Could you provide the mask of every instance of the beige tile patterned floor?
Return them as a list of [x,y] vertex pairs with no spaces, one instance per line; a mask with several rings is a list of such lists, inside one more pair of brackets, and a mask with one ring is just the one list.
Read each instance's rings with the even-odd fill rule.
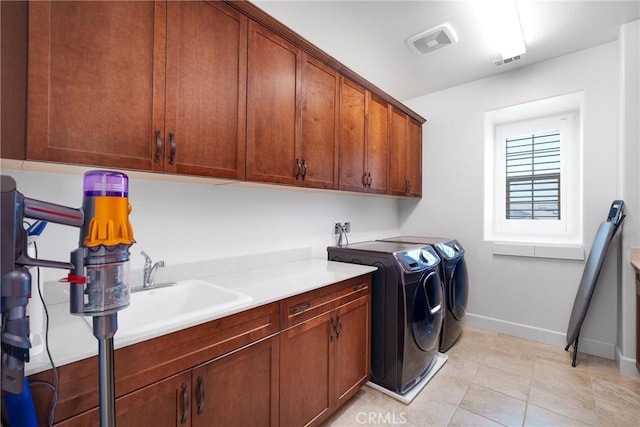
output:
[[465,327],[462,337],[447,353],[448,361],[409,406],[405,405],[369,387],[363,387],[358,394],[325,423],[325,427],[347,427],[367,425],[421,427],[428,426],[604,426],[640,426],[640,380],[621,375],[614,361],[579,353],[577,367],[571,367],[571,353],[559,348],[489,331]]

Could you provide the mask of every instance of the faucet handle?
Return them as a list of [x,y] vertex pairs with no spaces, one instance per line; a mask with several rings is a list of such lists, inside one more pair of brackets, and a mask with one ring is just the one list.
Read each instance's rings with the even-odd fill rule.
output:
[[140,252],[145,258],[145,266],[151,266],[152,262],[152,260],[148,255],[146,252],[142,251]]

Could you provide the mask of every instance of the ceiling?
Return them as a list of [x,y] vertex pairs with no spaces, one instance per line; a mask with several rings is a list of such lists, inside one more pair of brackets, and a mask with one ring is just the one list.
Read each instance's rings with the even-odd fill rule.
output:
[[[621,25],[640,18],[640,0],[612,1],[565,1],[517,0],[527,52],[519,61],[497,67],[492,63],[501,56],[491,49],[479,21],[473,4],[481,1],[330,1],[304,0],[291,1],[269,0],[252,2],[309,41],[397,99],[404,100],[440,90],[616,40]],[[457,35],[459,42],[420,56],[410,49],[406,40],[412,36],[447,22]]]

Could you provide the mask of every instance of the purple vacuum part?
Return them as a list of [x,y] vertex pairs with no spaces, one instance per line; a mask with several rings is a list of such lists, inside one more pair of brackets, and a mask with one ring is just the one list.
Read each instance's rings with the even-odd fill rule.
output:
[[125,173],[100,170],[95,170],[84,173],[84,196],[99,196],[128,197],[128,177]]

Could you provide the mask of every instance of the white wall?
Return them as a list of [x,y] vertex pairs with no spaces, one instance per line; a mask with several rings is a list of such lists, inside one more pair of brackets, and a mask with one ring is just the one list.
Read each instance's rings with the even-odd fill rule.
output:
[[[399,202],[403,233],[457,237],[466,249],[470,278],[470,295],[467,322],[484,327],[564,346],[569,318],[585,262],[551,259],[538,259],[492,255],[492,243],[483,241],[484,145],[483,115],[485,111],[577,91],[584,91],[584,246],[587,254],[599,224],[606,219],[611,202],[619,196],[617,185],[618,148],[617,43],[614,42],[410,100],[405,103],[428,120],[423,130],[423,198],[419,203]],[[617,264],[619,255],[611,251],[608,256],[580,336],[580,350],[613,358],[615,353],[617,325]]]
[[[169,265],[300,248],[311,248],[312,257],[326,259],[326,246],[337,244],[332,225],[336,221],[351,221],[352,231],[349,236],[350,241],[371,239],[396,234],[399,228],[396,199],[361,196],[350,193],[297,191],[284,187],[244,188],[233,185],[213,185],[209,183],[189,183],[153,180],[134,174],[130,179],[129,199],[132,206],[131,221],[137,243],[131,249],[131,269],[141,269],[144,261],[139,251],[144,250],[156,261],[162,259]],[[2,174],[11,175],[16,179],[19,191],[27,197],[75,207],[82,205],[82,173],[48,173],[14,170],[4,167]],[[79,234],[77,229],[51,223],[38,241],[40,258],[67,261],[70,251],[77,247]],[[55,280],[66,275],[64,271],[45,269],[45,280]],[[251,257],[247,257],[247,266],[251,266]],[[72,171],[78,168],[64,167]]]
[[640,20],[621,26],[619,38],[619,85],[620,105],[619,134],[620,154],[619,183],[621,195],[625,201],[627,217],[622,232],[622,242],[621,247],[622,255],[621,272],[618,293],[618,347],[616,355],[620,362],[621,371],[629,375],[633,374],[638,375],[635,365],[636,353],[636,328],[635,324],[636,308],[635,304],[636,298],[635,273],[629,262],[629,248],[640,247],[640,171],[640,94]]

